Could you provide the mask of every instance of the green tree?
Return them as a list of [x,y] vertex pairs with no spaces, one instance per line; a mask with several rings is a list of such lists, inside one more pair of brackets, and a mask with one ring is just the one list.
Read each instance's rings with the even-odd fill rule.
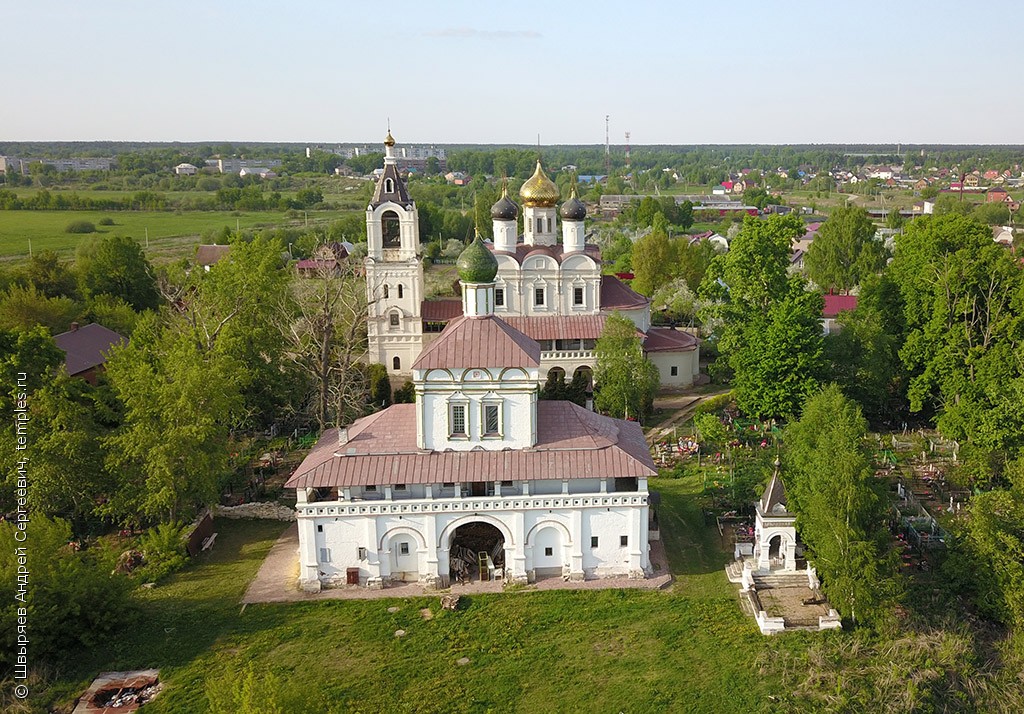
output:
[[30,283],[27,287],[12,286],[0,298],[0,327],[11,329],[19,328],[27,330],[39,325],[44,326],[55,333],[66,331],[70,325],[78,316],[81,310],[79,305],[67,297],[47,297],[39,293],[35,285]]
[[240,389],[245,369],[226,352],[202,349],[190,333],[161,325],[153,314],[142,317],[129,344],[114,350],[106,365],[112,388],[125,407],[124,425],[104,441],[108,451],[108,468],[118,476],[118,485],[107,507],[111,515],[129,524],[139,520],[171,522],[188,515],[195,506],[214,503],[218,495],[218,480],[227,470],[227,451],[225,445],[230,427],[240,419],[243,403]]
[[806,263],[808,277],[825,290],[848,291],[859,283],[865,275],[877,273],[884,269],[886,258],[884,246],[874,239],[875,229],[864,209],[849,204],[833,211],[822,226],[807,252]]
[[821,578],[823,589],[831,602],[842,614],[855,622],[870,622],[881,617],[896,589],[892,558],[887,555],[888,532],[885,526],[886,510],[884,497],[878,491],[865,441],[867,425],[857,405],[845,397],[834,384],[807,400],[801,418],[787,427],[783,436],[785,447],[785,475],[791,504],[797,516],[797,527]]
[[792,239],[804,234],[804,226],[798,217],[773,215],[762,221],[747,216],[728,253],[716,257],[711,263],[700,288],[700,295],[706,301],[701,310],[701,317],[717,336],[722,355],[733,372],[737,405],[745,412],[760,417],[777,417],[797,413],[803,400],[815,391],[823,364],[820,318],[822,310],[821,295],[808,292],[802,277],[787,275]]
[[599,411],[621,418],[634,418],[640,421],[650,412],[660,379],[656,366],[644,356],[635,325],[632,321],[614,312],[608,318],[601,336],[597,341],[595,350],[596,358],[595,380],[596,386],[595,405]]
[[130,238],[121,236],[108,236],[81,244],[76,254],[76,269],[81,293],[88,298],[102,293],[121,298],[136,310],[155,309],[159,303],[155,275],[138,242]]
[[61,262],[58,256],[54,251],[45,250],[34,254],[25,270],[25,279],[34,286],[40,294],[48,298],[55,298],[64,297],[72,299],[77,298],[77,291],[76,278],[65,263]]
[[636,241],[632,253],[632,264],[634,277],[631,288],[644,295],[651,296],[663,285],[671,280],[673,264],[672,258],[673,250],[667,235],[661,231],[653,231]]
[[384,408],[388,406],[392,403],[392,393],[389,376],[385,365],[378,363],[370,363],[368,371],[368,376],[370,385],[369,390],[371,403],[374,408]]

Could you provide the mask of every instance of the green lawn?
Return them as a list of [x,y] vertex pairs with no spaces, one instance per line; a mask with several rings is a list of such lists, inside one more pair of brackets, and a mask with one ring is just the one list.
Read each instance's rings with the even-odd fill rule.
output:
[[[0,259],[23,259],[28,257],[30,239],[33,252],[47,249],[70,253],[82,241],[98,235],[109,234],[127,235],[135,238],[145,245],[148,230],[149,250],[159,252],[179,247],[184,243],[195,244],[203,232],[224,227],[235,228],[275,227],[288,225],[299,227],[305,224],[304,218],[292,219],[279,212],[255,212],[247,213],[223,211],[207,212],[182,212],[136,211],[126,212],[80,211],[0,211]],[[308,215],[309,226],[334,220],[347,213],[342,211],[311,211]],[[71,234],[64,232],[67,225],[81,219],[95,224],[99,232],[92,234]],[[99,221],[106,217],[114,219],[114,226],[100,226]]]
[[[679,580],[670,593],[625,590],[523,592],[465,597],[458,613],[441,612],[436,596],[404,600],[337,601],[249,606],[242,613],[238,600],[283,525],[271,522],[218,521],[219,538],[213,552],[153,591],[139,591],[140,618],[112,644],[79,654],[48,694],[59,701],[79,694],[98,671],[158,667],[168,687],[146,710],[151,713],[203,711],[205,681],[251,666],[278,679],[280,702],[285,711],[446,712],[475,711],[744,712],[765,710],[766,696],[779,688],[758,676],[754,664],[771,645],[738,608],[736,593],[721,571],[726,555],[716,546],[717,535],[703,527],[687,481],[666,479],[655,484],[663,494],[662,529]],[[418,611],[428,606],[435,615],[425,622]],[[454,663],[463,655],[472,661],[463,668]],[[399,627],[409,633],[401,640],[392,635]],[[396,615],[386,612],[394,604],[402,608]]]

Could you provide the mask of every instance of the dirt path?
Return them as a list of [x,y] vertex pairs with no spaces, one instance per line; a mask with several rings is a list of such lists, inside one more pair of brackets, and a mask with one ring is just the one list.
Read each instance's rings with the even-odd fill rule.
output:
[[717,392],[698,395],[675,395],[659,399],[655,399],[654,406],[660,409],[673,409],[677,411],[669,419],[648,431],[647,436],[648,443],[653,444],[673,434],[674,429],[691,417],[699,404],[708,399],[727,392],[727,388]]

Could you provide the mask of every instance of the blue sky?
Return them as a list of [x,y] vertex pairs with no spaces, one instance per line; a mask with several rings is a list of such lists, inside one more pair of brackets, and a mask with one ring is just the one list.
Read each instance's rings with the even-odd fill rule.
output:
[[606,115],[610,115],[611,142],[621,144],[629,130],[634,144],[887,142],[922,143],[1023,143],[1024,97],[1014,76],[1024,55],[1011,5],[993,7],[964,2],[832,2],[565,2],[290,2],[218,0],[40,0],[8,4],[3,13],[3,100],[0,104],[0,140],[76,140],[378,142],[389,118],[399,142],[514,143],[603,144]]

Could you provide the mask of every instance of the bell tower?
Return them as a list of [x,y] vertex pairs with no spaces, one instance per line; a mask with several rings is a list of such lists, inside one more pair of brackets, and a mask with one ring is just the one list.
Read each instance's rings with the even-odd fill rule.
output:
[[385,152],[384,167],[366,212],[368,250],[365,263],[367,287],[369,359],[384,364],[392,375],[410,375],[412,364],[423,347],[421,309],[424,280],[419,254],[418,212],[399,173],[395,151],[395,141],[389,129],[384,142]]

